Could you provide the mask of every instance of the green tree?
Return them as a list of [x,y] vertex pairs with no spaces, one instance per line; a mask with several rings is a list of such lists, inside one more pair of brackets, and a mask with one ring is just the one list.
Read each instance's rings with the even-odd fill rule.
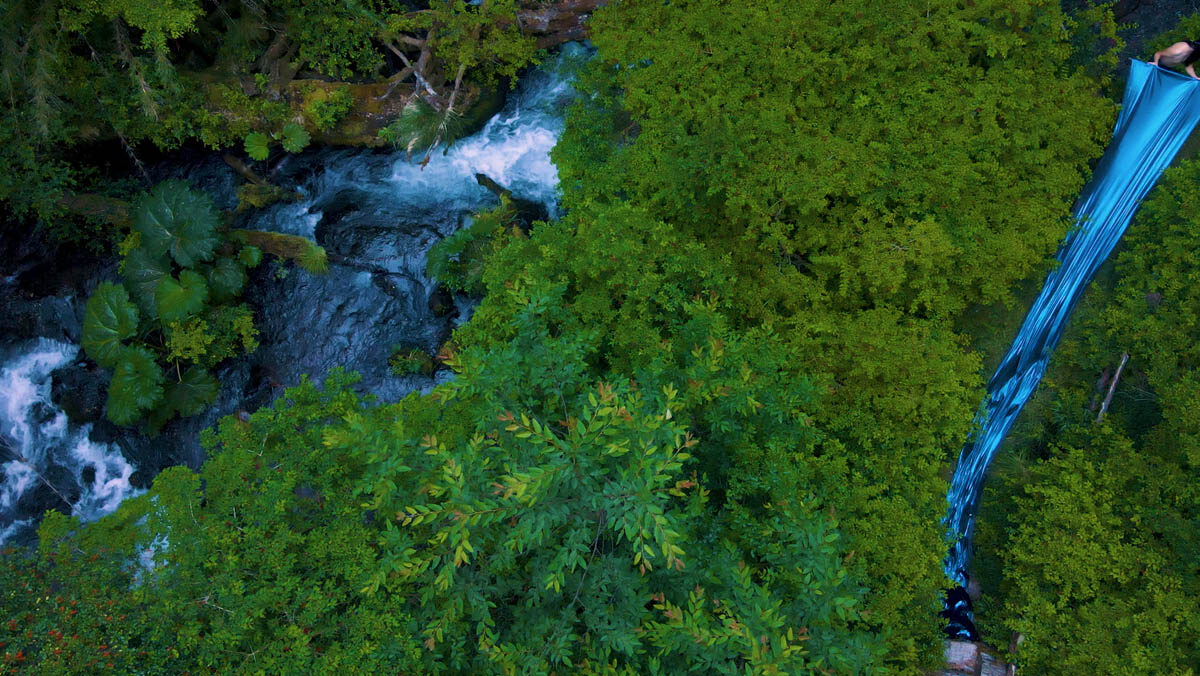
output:
[[[830,496],[865,586],[864,607],[889,642],[892,666],[910,673],[938,657],[933,614],[940,594],[945,484],[942,476],[964,440],[982,389],[980,362],[953,328],[963,309],[977,303],[1008,302],[1014,282],[1041,271],[1069,225],[1069,207],[1109,134],[1115,106],[1101,94],[1096,70],[1071,63],[1083,52],[1112,65],[1114,52],[1103,46],[1116,27],[1103,10],[1068,18],[1054,2],[900,3],[883,14],[868,3],[772,3],[738,6],[705,0],[671,4],[611,3],[590,22],[598,56],[580,78],[581,95],[555,153],[570,221],[596,228],[614,204],[630,205],[648,222],[663,221],[681,251],[696,247],[687,282],[661,286],[712,292],[734,330],[761,330],[765,343],[794,357],[787,370],[807,375],[823,394],[811,417],[825,435],[820,453],[842,459],[846,479]],[[603,285],[586,277],[610,278],[601,245],[591,245],[581,226],[570,244],[547,249],[537,266],[578,269],[565,278],[580,299]],[[686,318],[653,309],[647,329],[625,331],[626,319],[601,335],[673,342]],[[625,370],[627,349],[615,349],[595,361]],[[624,265],[656,272],[660,268],[632,256]],[[497,282],[512,274],[496,256]],[[478,321],[489,318],[486,299]]]
[[1126,437],[1099,429],[1086,437],[1090,443],[1082,449],[1055,447],[1055,457],[1036,464],[1020,486],[1007,523],[1007,534],[999,554],[1005,580],[996,593],[1003,608],[993,620],[1026,636],[1016,656],[1023,668],[1067,674],[1122,673],[1151,674],[1190,673],[1197,668],[1197,580],[1190,556],[1196,554],[1194,481],[1188,482],[1189,470],[1160,457],[1146,457]]
[[[1115,106],[1097,93],[1095,80],[1081,72],[1060,73],[1057,64],[1072,54],[1066,27],[1073,25],[1053,1],[1030,0],[1016,4],[1004,2],[892,4],[884,17],[871,3],[763,3],[736,7],[709,1],[652,5],[618,2],[598,12],[591,23],[601,86],[612,98],[581,99],[582,109],[617,103],[630,123],[596,121],[597,112],[582,113],[583,127],[572,124],[555,155],[562,169],[567,204],[627,198],[675,226],[728,242],[723,247],[747,257],[746,269],[766,258],[801,257],[806,274],[795,285],[817,284],[835,306],[854,308],[885,304],[924,314],[952,314],[972,302],[997,300],[1052,253],[1069,223],[1069,207],[1086,175],[1086,161],[1098,155],[1110,132]],[[606,149],[597,149],[597,136],[614,140]],[[733,242],[748,238],[756,245],[750,250]],[[577,146],[591,149],[575,160]]]
[[[98,564],[132,600],[108,629],[129,638],[105,644],[115,663],[150,673],[206,669],[279,672],[323,670],[518,673],[677,673],[697,665],[711,673],[876,673],[884,645],[869,629],[859,605],[863,589],[846,569],[843,539],[820,494],[783,491],[835,460],[807,462],[795,448],[812,448],[821,438],[802,411],[814,394],[807,384],[770,370],[781,362],[711,322],[692,326],[710,347],[696,350],[682,372],[709,378],[688,393],[671,384],[673,373],[642,383],[593,381],[580,356],[591,349],[580,334],[556,335],[555,323],[568,313],[560,289],[526,280],[509,291],[524,308],[513,318],[510,343],[466,349],[450,358],[460,377],[429,394],[382,407],[365,406],[341,374],[332,374],[321,391],[306,382],[248,420],[229,417],[204,442],[212,455],[199,475],[179,467],[160,474],[150,492],[125,502],[116,514],[86,527],[61,516],[48,519],[42,529],[42,560],[53,566],[64,598],[74,598],[90,581],[73,573]],[[687,430],[707,401],[726,406],[724,439],[710,444]],[[726,458],[730,451],[757,439],[778,470],[767,478],[752,470],[753,459],[731,471]],[[15,644],[37,661],[55,644],[37,638]],[[42,622],[51,611],[34,604],[29,621]]]

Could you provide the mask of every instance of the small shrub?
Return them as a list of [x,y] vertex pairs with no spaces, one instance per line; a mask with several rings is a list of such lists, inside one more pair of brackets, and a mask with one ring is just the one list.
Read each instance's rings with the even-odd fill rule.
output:
[[515,224],[515,213],[510,202],[503,198],[501,205],[491,210],[477,213],[472,223],[435,244],[428,254],[426,273],[452,290],[474,295],[482,295],[484,291],[482,276],[486,256],[491,252],[496,234]]
[[401,376],[406,375],[418,375],[431,376],[434,370],[433,358],[423,350],[416,348],[397,347],[389,360],[389,365],[393,374]]
[[144,420],[153,432],[176,415],[193,416],[212,404],[219,385],[209,370],[227,359],[257,348],[257,334],[249,307],[238,302],[247,280],[245,266],[259,264],[263,252],[255,246],[242,246],[236,255],[217,255],[218,250],[232,249],[217,228],[219,220],[210,198],[177,180],[156,185],[139,203],[133,216],[133,232],[119,247],[124,256],[120,268],[123,283],[103,282],[87,301],[82,342],[87,355],[114,374],[108,391],[107,416],[115,424],[128,425]]
[[348,88],[342,87],[330,91],[318,90],[304,108],[305,115],[318,131],[326,131],[333,128],[350,110],[353,106],[353,97]]

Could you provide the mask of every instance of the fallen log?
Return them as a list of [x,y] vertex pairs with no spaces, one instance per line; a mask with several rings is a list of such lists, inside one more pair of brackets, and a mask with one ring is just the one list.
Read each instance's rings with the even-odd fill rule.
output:
[[102,220],[118,226],[125,225],[130,222],[130,204],[125,201],[101,195],[88,193],[73,193],[63,195],[59,200],[59,205],[68,213],[88,218]]
[[225,163],[250,182],[257,185],[268,185],[267,181],[261,177],[251,169],[241,160],[230,153],[226,153],[222,156]]

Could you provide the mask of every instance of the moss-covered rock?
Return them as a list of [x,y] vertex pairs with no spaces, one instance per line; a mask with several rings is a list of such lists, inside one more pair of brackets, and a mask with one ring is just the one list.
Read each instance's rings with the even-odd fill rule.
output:
[[268,206],[276,202],[285,200],[292,201],[299,200],[302,196],[299,192],[289,191],[271,184],[247,183],[237,187],[238,206],[236,210],[240,212],[253,208],[260,208]]
[[[187,79],[203,91],[204,108],[196,113],[201,141],[212,147],[239,146],[249,133],[278,134],[287,123],[300,125],[310,134],[312,143],[322,145],[381,147],[387,142],[379,136],[379,131],[399,118],[413,97],[414,85],[411,81],[394,82],[389,80],[366,83],[353,83],[315,79],[294,79],[283,85],[280,90],[256,90],[242,79],[209,71],[188,73]],[[467,134],[475,131],[504,104],[504,95],[501,89],[483,91],[474,84],[465,84],[457,97],[456,109],[467,111],[461,116]]]

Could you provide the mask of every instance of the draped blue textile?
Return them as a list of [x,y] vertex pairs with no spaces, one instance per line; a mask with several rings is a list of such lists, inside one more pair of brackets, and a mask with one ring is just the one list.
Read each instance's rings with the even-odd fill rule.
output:
[[1088,283],[1122,236],[1134,213],[1200,119],[1200,81],[1141,61],[1133,60],[1122,106],[1110,144],[1073,209],[1076,223],[1057,254],[1061,265],[1049,274],[1009,350],[989,382],[986,408],[977,419],[977,431],[961,452],[948,496],[949,506],[947,524],[955,540],[945,564],[946,574],[961,584],[967,564],[975,511],[986,468],[1020,411],[1041,380],[1050,357],[1071,314]]

